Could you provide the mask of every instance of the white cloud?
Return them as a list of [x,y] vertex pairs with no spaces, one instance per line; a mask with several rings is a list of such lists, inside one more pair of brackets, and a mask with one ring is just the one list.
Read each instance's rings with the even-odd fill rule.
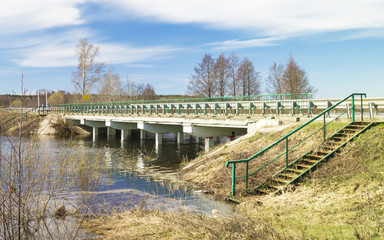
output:
[[101,4],[116,5],[120,10],[125,9],[127,15],[141,18],[147,20],[181,24],[186,23],[195,23],[208,25],[209,27],[223,29],[242,29],[260,36],[294,36],[306,34],[346,30],[357,29],[372,29],[384,27],[384,2],[381,0],[340,0],[336,1],[332,0],[315,1],[301,0],[258,0],[256,1],[248,0],[163,0],[92,0]]
[[103,44],[105,43],[97,45],[100,47],[100,56],[102,60],[107,63],[114,64],[127,64],[145,62],[149,62],[153,60],[156,60],[168,57],[171,54],[181,49],[179,48],[175,48],[168,46],[160,46],[138,47],[134,47],[127,44]]
[[219,42],[216,42],[208,44],[208,46],[217,46],[212,49],[212,50],[217,51],[222,51],[238,49],[244,48],[255,47],[259,47],[274,46],[279,45],[275,42],[282,39],[276,38],[259,38],[261,39],[241,40],[231,40]]
[[0,0],[0,34],[6,34],[30,32],[31,31],[64,26],[81,24],[83,22],[80,17],[80,10],[78,9],[78,5],[84,3],[86,0]]
[[93,34],[85,29],[80,29],[64,32],[57,35],[42,36],[40,42],[33,38],[31,39],[25,39],[26,42],[35,44],[33,44],[22,47],[17,43],[14,48],[10,51],[13,57],[12,61],[19,65],[19,66],[43,68],[48,67],[71,67],[77,65],[77,58],[75,54],[75,48],[78,44],[80,39],[86,38],[94,45],[100,48],[99,60],[107,63],[108,64],[136,64],[165,58],[174,52],[181,49],[168,46],[135,47],[125,44],[101,43],[92,40]]

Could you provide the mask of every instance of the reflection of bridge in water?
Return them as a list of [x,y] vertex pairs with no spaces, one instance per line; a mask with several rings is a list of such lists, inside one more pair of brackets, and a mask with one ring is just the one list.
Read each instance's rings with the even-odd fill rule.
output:
[[[172,133],[177,143],[182,143],[187,134],[198,142],[205,139],[205,148],[208,149],[222,137],[226,137],[228,141],[252,131],[270,122],[257,123],[260,118],[279,116],[309,117],[329,107],[340,100],[313,100],[311,94],[300,94],[296,96],[289,94],[280,95],[266,95],[258,96],[199,99],[157,100],[152,101],[96,103],[66,104],[60,106],[60,111],[64,113],[66,121],[71,124],[87,126],[91,129],[95,140],[101,131],[106,131],[108,136],[120,135],[123,142],[135,131],[140,131],[140,139],[146,139],[149,135],[153,135],[157,146],[162,144],[164,134]],[[361,103],[354,103],[360,108],[359,104],[363,104],[365,109],[371,113],[372,119],[375,110],[377,114],[383,105],[383,99],[366,99]],[[348,105],[335,108],[335,113],[344,111],[349,108]]]

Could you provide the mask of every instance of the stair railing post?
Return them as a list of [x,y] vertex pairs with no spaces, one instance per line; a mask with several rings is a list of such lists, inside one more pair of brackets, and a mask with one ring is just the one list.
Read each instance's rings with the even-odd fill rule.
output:
[[234,196],[235,194],[235,176],[236,164],[234,163],[232,163],[232,184],[231,195]]
[[248,179],[249,175],[248,174],[248,169],[249,163],[247,160],[246,165],[246,189],[248,189]]
[[324,113],[323,118],[323,140],[325,143],[326,137],[326,116]]
[[288,136],[286,139],[286,168],[288,168],[288,156],[289,158],[288,151]]
[[363,95],[360,95],[360,98],[362,99],[360,99],[361,113],[360,112],[361,116],[361,121],[363,121]]
[[354,107],[355,109],[354,100],[354,95],[352,95],[351,98],[351,106],[352,104],[351,109],[352,107],[351,112],[352,122],[356,121],[355,120],[355,116]]

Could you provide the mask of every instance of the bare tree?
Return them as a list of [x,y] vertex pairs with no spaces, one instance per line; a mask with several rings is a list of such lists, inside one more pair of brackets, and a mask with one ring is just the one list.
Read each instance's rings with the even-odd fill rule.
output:
[[153,86],[151,86],[148,82],[146,86],[143,90],[142,94],[143,100],[152,100],[156,99],[156,94],[154,89]]
[[315,88],[310,85],[308,79],[306,72],[302,69],[300,67],[295,61],[293,57],[291,56],[287,65],[286,66],[282,76],[283,88],[284,93],[294,94],[292,95],[297,97],[299,93],[313,93],[316,91]]
[[229,74],[230,82],[230,88],[231,94],[232,96],[236,96],[238,93],[239,83],[239,79],[237,75],[237,71],[239,64],[239,59],[235,53],[233,53],[229,56],[228,60],[230,68]]
[[224,97],[227,94],[228,90],[228,84],[230,76],[230,67],[228,59],[225,58],[224,54],[221,54],[216,61],[214,65],[214,74],[217,84],[217,92],[220,97]]
[[74,84],[76,89],[80,91],[83,96],[88,93],[95,84],[95,83],[99,81],[101,76],[100,75],[103,70],[104,64],[96,61],[96,58],[99,54],[99,47],[96,47],[89,43],[86,39],[82,39],[76,47],[76,53],[78,57],[78,61],[77,72],[73,72],[73,77],[72,81]]
[[283,80],[284,66],[281,64],[277,64],[275,61],[272,66],[269,68],[270,72],[267,81],[268,85],[267,92],[271,94],[282,94],[284,93],[283,84]]
[[103,75],[103,78],[100,85],[99,94],[103,96],[104,100],[109,102],[118,100],[118,99],[123,93],[123,89],[119,74],[114,72],[113,68],[110,68],[108,72]]
[[210,54],[206,54],[201,61],[194,69],[195,74],[192,74],[189,83],[187,93],[191,95],[207,97],[213,97],[216,93],[216,87],[214,73],[214,69],[215,61]]
[[257,95],[260,94],[260,73],[255,71],[254,67],[252,63],[248,58],[244,58],[244,59],[238,69],[237,74],[239,78],[240,83],[240,87],[242,91],[242,95],[245,96]]

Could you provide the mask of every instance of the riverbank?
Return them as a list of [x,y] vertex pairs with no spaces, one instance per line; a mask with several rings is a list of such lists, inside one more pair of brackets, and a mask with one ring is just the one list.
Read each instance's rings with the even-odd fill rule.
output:
[[44,135],[49,135],[61,137],[77,136],[80,135],[85,136],[90,134],[90,133],[77,126],[71,126],[65,123],[63,119],[59,114],[41,115],[34,113],[29,113],[26,115],[22,115],[18,112],[7,111],[3,111],[0,118],[0,122],[8,122],[3,130],[5,130],[7,135],[14,136],[18,136],[21,130],[24,136],[28,136],[35,135],[39,136]]
[[[384,235],[384,220],[382,216],[384,212],[383,200],[384,196],[384,125],[380,124],[371,128],[364,134],[358,137],[333,158],[322,165],[300,183],[277,196],[262,196],[249,198],[237,207],[240,212],[235,216],[221,217],[205,216],[186,212],[180,213],[151,211],[140,208],[122,213],[90,220],[86,226],[104,239],[286,239],[381,239]],[[271,129],[275,127],[266,128],[265,132],[258,132],[228,144],[223,145],[185,164],[181,172],[184,179],[198,183],[203,189],[219,197],[230,194],[230,170],[223,167],[226,160],[233,159],[240,159],[248,157],[288,132],[295,127],[289,125],[277,131]]]

